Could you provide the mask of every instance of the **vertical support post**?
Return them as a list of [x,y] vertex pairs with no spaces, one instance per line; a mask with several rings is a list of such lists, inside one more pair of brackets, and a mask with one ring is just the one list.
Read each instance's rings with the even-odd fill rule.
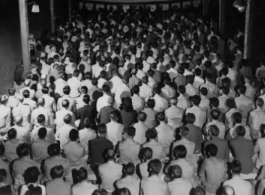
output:
[[252,10],[253,10],[253,0],[247,0],[246,16],[245,21],[245,32],[244,49],[244,59],[249,59],[251,58],[252,44],[252,38],[253,24],[254,14]]
[[224,35],[225,33],[225,12],[226,0],[219,0],[219,31],[221,35]]
[[51,33],[54,33],[55,31],[55,23],[54,8],[54,0],[50,0],[50,12],[51,26]]
[[26,0],[18,0],[19,2],[20,21],[21,41],[22,50],[22,54],[24,70],[24,74],[26,74],[30,69],[30,56],[29,41],[28,37],[29,35],[28,24],[28,20],[27,7]]
[[203,0],[203,15],[204,17],[208,15],[208,14],[209,0]]
[[68,0],[68,7],[69,17],[69,21],[71,21],[72,13],[72,1],[70,0]]

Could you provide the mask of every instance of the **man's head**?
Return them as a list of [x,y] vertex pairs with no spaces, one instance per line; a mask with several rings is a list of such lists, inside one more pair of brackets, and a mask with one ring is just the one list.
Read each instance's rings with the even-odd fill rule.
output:
[[131,163],[126,164],[124,167],[124,171],[126,174],[127,175],[133,175],[135,171],[135,167],[133,163],[129,162]]
[[44,98],[40,97],[42,98],[38,98],[37,104],[38,102],[38,106],[43,107],[45,105],[45,101]]
[[147,101],[147,105],[148,107],[153,109],[155,106],[155,100],[154,99],[150,99]]
[[51,156],[58,156],[60,153],[61,152],[60,145],[56,143],[52,144],[50,144],[47,149],[47,154],[48,152],[49,156],[53,157]]
[[256,106],[262,108],[264,104],[264,102],[262,98],[258,98],[256,101]]
[[211,110],[210,115],[213,120],[218,120],[220,115],[220,111],[216,109],[212,109],[214,110]]
[[38,123],[43,125],[44,124],[45,124],[46,119],[44,115],[43,114],[39,114],[41,115],[38,115],[37,120]]
[[216,157],[218,150],[217,146],[214,144],[208,144],[205,148],[206,154],[210,157]]
[[52,178],[52,179],[61,178],[64,176],[64,169],[62,165],[58,165],[54,167],[53,167],[50,172],[50,174]]
[[29,98],[30,96],[30,94],[29,90],[24,90],[23,93],[23,97],[25,98]]
[[145,121],[147,117],[146,113],[142,112],[141,111],[138,115],[138,121],[145,122]]
[[176,106],[178,102],[178,99],[175,97],[174,97],[170,99],[170,103],[172,106]]
[[69,100],[66,99],[62,101],[62,107],[66,109],[68,109],[69,105]]
[[79,139],[79,135],[78,130],[74,129],[72,129],[69,133],[69,137],[70,141],[77,141]]
[[199,105],[201,101],[201,97],[197,95],[195,95],[190,98],[193,105],[198,106],[199,106]]
[[216,137],[218,137],[219,133],[219,128],[215,125],[211,125],[208,127],[208,131],[210,132],[208,132],[211,136]]
[[173,151],[173,152],[175,159],[184,158],[186,158],[187,150],[185,146],[183,145],[179,145],[175,147]]
[[88,95],[84,95],[83,97],[83,101],[85,104],[89,104],[90,100],[90,96]]
[[45,127],[41,127],[38,132],[39,139],[45,139],[45,138],[47,134],[47,129]]
[[105,137],[107,132],[106,125],[105,124],[101,124],[99,125],[98,126],[98,132],[99,136],[104,137]]
[[150,128],[152,129],[147,130],[147,132],[146,132],[148,137],[151,139],[156,139],[157,137],[157,132],[155,128]]
[[110,120],[113,121],[117,121],[118,120],[118,116],[116,112],[117,111],[112,111],[109,116]]
[[186,138],[189,134],[189,131],[188,127],[184,126],[183,125],[180,129],[180,133],[179,133],[182,138]]
[[165,114],[162,112],[161,112],[157,114],[157,120],[160,122],[164,122],[166,118]]
[[105,84],[102,86],[102,91],[107,94],[108,93],[110,92],[110,88],[109,85]]
[[244,127],[240,125],[235,128],[235,133],[236,131],[237,136],[242,137],[244,137],[246,133],[246,131]]
[[241,165],[240,161],[236,160],[233,160],[232,164],[231,162],[231,169],[233,174],[240,174],[242,169],[242,165]]
[[130,127],[127,128],[127,135],[130,137],[134,137],[135,135],[136,130],[135,127],[130,126]]
[[232,114],[232,121],[236,124],[240,124],[242,121],[242,114],[240,112],[236,112]]
[[88,175],[87,170],[83,167],[81,167],[78,171],[78,179],[81,181],[83,181],[87,180]]
[[67,85],[67,87],[66,85],[63,89],[63,93],[66,95],[69,95],[71,90],[70,88],[71,87]]
[[10,88],[9,90],[8,88],[8,92],[9,96],[14,96],[16,91],[14,88]]
[[180,166],[178,165],[174,165],[169,167],[169,171],[170,175],[174,178],[181,178],[182,176],[182,170]]
[[195,122],[196,118],[194,114],[193,113],[189,113],[187,114],[186,115],[186,122],[190,124],[193,124]]
[[149,171],[151,175],[158,175],[160,172],[162,168],[162,164],[160,160],[156,159],[152,160],[151,160],[148,165],[149,165]]
[[230,98],[226,100],[226,105],[229,109],[234,108],[236,108],[236,104],[234,100],[235,99]]

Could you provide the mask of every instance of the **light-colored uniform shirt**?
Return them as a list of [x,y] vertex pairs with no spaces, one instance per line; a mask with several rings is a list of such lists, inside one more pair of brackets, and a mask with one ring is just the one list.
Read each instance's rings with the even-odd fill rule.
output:
[[192,190],[192,186],[191,182],[182,178],[178,178],[168,183],[168,185],[169,191],[171,195],[186,195],[190,194],[191,188]]
[[252,195],[252,186],[250,182],[244,180],[238,176],[234,176],[232,179],[228,180],[223,183],[223,186],[229,186],[233,188],[235,192],[235,195]]
[[116,184],[119,189],[124,188],[128,188],[131,194],[132,195],[139,195],[140,191],[140,179],[134,176],[131,176],[129,175],[117,181]]
[[174,139],[174,131],[171,126],[168,125],[164,123],[163,123],[159,125],[155,128],[157,132],[158,141],[162,144],[163,148],[163,150],[166,155],[170,153],[169,152],[170,146]]
[[166,99],[165,99],[161,96],[157,94],[155,94],[153,98],[155,100],[155,104],[154,111],[159,112],[161,112],[168,108],[168,103]]
[[194,106],[190,108],[187,108],[186,113],[186,114],[191,113],[195,115],[195,120],[194,125],[200,127],[201,129],[206,121],[206,111],[201,108],[198,106]]
[[152,96],[153,95],[153,91],[151,87],[143,83],[141,87],[140,88],[139,96],[145,100],[146,103]]
[[122,140],[122,135],[124,128],[125,127],[121,124],[114,121],[112,121],[106,124],[107,130],[107,139],[109,140],[113,143],[114,147],[118,142]]
[[93,192],[98,189],[98,185],[95,185],[90,182],[86,180],[84,180],[79,183],[75,184],[72,188],[73,195],[92,195]]
[[169,191],[168,186],[165,182],[160,179],[159,176],[155,175],[148,177],[147,179],[142,181],[141,185],[142,191],[144,195],[169,195]]
[[167,109],[165,110],[165,114],[167,118],[168,122],[168,126],[169,125],[174,129],[175,129],[183,125],[182,121],[184,112],[184,110],[176,106],[173,105],[171,106]]
[[80,144],[81,143],[71,141],[62,146],[63,147],[64,153],[66,157],[69,161],[70,166],[73,168],[79,168],[84,165],[83,158],[85,155],[85,147]]
[[138,121],[138,123],[134,124],[134,128],[136,129],[135,133],[134,140],[135,141],[140,144],[142,144],[146,142],[146,131],[150,128],[143,123],[144,122]]
[[120,143],[119,145],[119,149],[120,163],[122,164],[126,164],[130,162],[136,165],[140,162],[138,155],[139,155],[140,148],[140,144],[131,139],[127,138],[127,139]]
[[148,142],[144,144],[143,143],[143,147],[150,147],[152,149],[153,153],[152,159],[158,159],[162,161],[165,159],[165,154],[163,149],[163,145],[159,142],[155,140],[151,139],[153,140],[151,140]]

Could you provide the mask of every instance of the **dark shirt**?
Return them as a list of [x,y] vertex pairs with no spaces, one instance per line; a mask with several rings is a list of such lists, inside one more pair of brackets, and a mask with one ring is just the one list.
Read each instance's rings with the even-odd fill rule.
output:
[[178,85],[176,86],[180,86],[181,85],[186,86],[187,83],[186,78],[185,76],[179,74],[174,80],[174,82]]
[[205,147],[204,148],[208,145],[210,144],[214,144],[216,145],[218,149],[217,153],[216,158],[221,159],[227,161],[229,157],[229,149],[227,140],[223,139],[218,138],[220,137],[213,137],[213,138],[205,143]]
[[254,168],[254,163],[252,159],[252,158],[254,154],[254,147],[253,142],[242,137],[238,137],[238,138],[230,142],[231,148],[235,158],[236,159],[240,161],[242,166],[242,170],[241,173],[246,174],[252,173]]
[[137,112],[134,110],[128,111],[128,112],[124,110],[121,110],[121,113],[122,123],[124,126],[124,128],[127,128],[133,124],[137,122]]
[[190,141],[194,143],[195,143],[195,151],[197,154],[197,151],[201,151],[201,150],[202,134],[201,129],[198,127],[192,124],[187,124],[186,126],[189,130],[189,134],[187,138]]
[[107,139],[100,137],[97,138],[92,140],[90,140],[88,144],[90,161],[91,162],[91,166],[103,164],[105,162],[104,155],[107,149],[112,148],[113,148],[113,146],[112,142]]
[[105,106],[102,108],[101,109],[99,113],[99,116],[100,122],[98,123],[102,124],[106,124],[110,122],[110,120],[109,116],[111,112],[112,112],[117,110],[115,109],[111,106]]
[[84,127],[84,122],[85,118],[89,118],[92,123],[92,127],[95,127],[96,111],[96,110],[95,106],[86,105],[78,109],[78,112],[80,116],[80,120],[79,129],[83,129]]

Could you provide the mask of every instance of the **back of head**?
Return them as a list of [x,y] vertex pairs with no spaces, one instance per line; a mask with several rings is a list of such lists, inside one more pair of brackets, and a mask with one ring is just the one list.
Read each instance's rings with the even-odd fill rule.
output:
[[26,169],[23,175],[24,179],[26,183],[26,184],[31,183],[36,183],[38,180],[38,176],[39,178],[40,173],[39,169],[35,166],[31,167],[30,167]]
[[72,120],[72,116],[70,114],[66,114],[68,115],[65,115],[63,119],[66,124],[70,124]]
[[99,189],[95,190],[92,194],[93,195],[108,195],[108,192],[104,189]]
[[120,188],[122,189],[118,189],[116,194],[119,195],[131,195],[131,193],[129,189],[127,188]]
[[175,147],[173,151],[174,156],[176,159],[181,158],[185,158],[187,153],[187,150],[185,146],[183,145],[179,145]]
[[201,97],[197,95],[195,95],[191,97],[191,100],[194,105],[199,106],[199,105],[201,101]]
[[240,174],[242,169],[242,165],[241,165],[240,161],[236,160],[233,160],[232,164],[231,162],[231,169],[233,174]]
[[187,77],[186,75],[187,81],[188,83],[192,84],[194,81],[194,76],[192,75],[188,75]]
[[189,113],[187,114],[186,115],[186,122],[190,124],[193,124],[195,122],[196,118],[194,114],[193,113]]
[[218,120],[220,115],[220,111],[216,109],[212,109],[214,110],[211,110],[210,115],[213,120]]
[[23,93],[23,97],[25,98],[29,98],[30,96],[30,94],[29,90],[24,90]]
[[131,126],[127,128],[127,135],[131,137],[134,137],[135,135],[136,130],[135,127]]
[[264,103],[263,99],[261,98],[257,98],[256,103],[257,106],[262,107],[263,107]]
[[97,130],[98,128],[98,133],[101,135],[106,135],[107,131],[106,129],[106,125],[105,124],[102,124],[98,125],[98,126]]
[[8,88],[8,93],[11,97],[12,96],[15,94],[16,90],[14,88],[10,88],[9,90]]
[[239,136],[244,137],[246,133],[245,127],[244,127],[240,125],[236,127],[235,130],[236,134]]
[[16,149],[16,152],[19,157],[19,158],[29,156],[31,152],[29,145],[25,143],[21,143],[23,144],[19,144]]
[[153,109],[155,106],[155,100],[154,99],[150,99],[147,101],[147,105],[148,107]]
[[89,104],[90,100],[90,96],[88,95],[84,95],[83,97],[83,101],[85,104]]
[[69,133],[69,139],[72,141],[77,141],[79,137],[79,133],[78,130],[74,129],[72,129]]
[[142,112],[141,111],[138,115],[138,120],[142,122],[144,122],[145,121],[147,117],[146,113]]
[[213,97],[208,100],[210,100],[210,104],[214,107],[217,108],[219,105],[219,99],[217,97]]
[[181,94],[185,94],[186,93],[186,89],[185,86],[181,85],[178,87],[178,92]]
[[60,154],[61,151],[60,146],[59,144],[55,143],[54,144],[50,144],[47,149],[47,151],[50,157],[51,156],[52,158],[52,156],[56,156]]
[[87,170],[83,167],[81,167],[78,171],[78,177],[80,181],[88,180],[87,179],[88,175]]
[[197,186],[194,190],[193,189],[191,195],[206,195],[206,193],[205,189],[201,186]]
[[162,112],[161,112],[157,114],[157,117],[158,121],[162,122],[165,121],[166,117],[164,113]]
[[160,172],[162,168],[162,164],[160,160],[156,159],[152,160],[149,162],[150,170],[149,168],[151,175],[158,175]]
[[106,93],[109,93],[110,92],[110,88],[109,85],[105,84],[102,86],[102,91]]
[[214,144],[208,144],[205,148],[206,154],[212,156],[212,157],[216,157],[218,150],[217,146]]
[[124,167],[126,175],[133,175],[135,171],[135,167],[133,163],[129,162],[131,163],[126,164]]
[[145,147],[144,150],[145,148],[144,154],[144,158],[147,160],[152,159],[153,154],[153,150],[149,147]]
[[207,96],[208,92],[208,89],[204,87],[200,88],[200,91],[202,95]]
[[236,112],[232,114],[232,118],[234,123],[238,124],[242,122],[242,114],[240,112]]
[[155,128],[150,128],[152,129],[147,130],[147,136],[151,139],[156,139],[157,137],[157,132]]
[[181,178],[182,176],[182,170],[180,166],[178,165],[174,165],[169,167],[169,171],[170,175],[171,175],[175,178]]
[[39,114],[41,115],[38,115],[37,120],[37,122],[41,124],[45,122],[45,120],[46,120],[44,115],[43,114]]
[[47,129],[45,127],[41,127],[38,132],[38,135],[40,139],[45,139],[45,138],[47,134]]
[[55,166],[51,169],[50,174],[52,178],[52,179],[61,178],[63,177],[64,173],[64,169],[62,165],[58,165],[56,166]]
[[210,132],[212,136],[217,137],[219,134],[219,128],[215,125],[211,125],[207,128],[209,128],[209,132]]
[[69,107],[69,100],[66,99],[62,101],[62,107],[66,109]]
[[17,136],[17,132],[15,128],[11,128],[10,130],[9,128],[7,135],[9,140],[15,139]]
[[187,137],[189,135],[189,131],[188,127],[184,126],[183,125],[180,129],[180,136],[183,137]]
[[228,108],[236,108],[236,105],[234,99],[230,98],[226,100],[226,104]]
[[4,182],[6,179],[7,173],[5,169],[0,169],[0,183]]
[[1,144],[0,147],[0,157],[4,155],[5,153],[5,148],[3,144]]

